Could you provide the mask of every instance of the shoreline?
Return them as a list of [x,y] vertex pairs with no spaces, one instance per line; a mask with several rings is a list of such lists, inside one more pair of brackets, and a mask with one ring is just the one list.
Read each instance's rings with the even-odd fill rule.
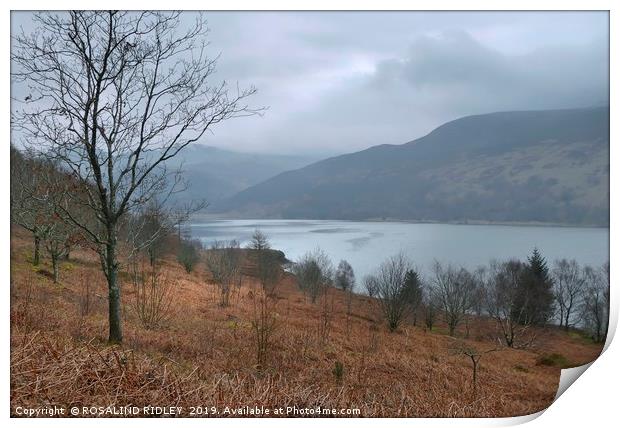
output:
[[465,220],[453,221],[416,220],[398,219],[393,219],[389,218],[383,219],[372,218],[366,219],[328,219],[306,218],[264,218],[237,216],[227,216],[204,214],[199,214],[189,218],[188,224],[195,224],[199,222],[236,221],[240,220],[255,221],[297,221],[344,222],[393,223],[416,224],[454,225],[473,226],[500,226],[523,227],[546,227],[569,228],[610,229],[610,225],[583,224],[532,222],[506,221]]

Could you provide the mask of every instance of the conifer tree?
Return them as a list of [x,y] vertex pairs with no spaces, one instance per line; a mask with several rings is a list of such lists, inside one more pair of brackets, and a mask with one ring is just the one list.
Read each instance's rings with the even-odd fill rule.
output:
[[532,255],[528,257],[526,266],[521,281],[521,290],[514,310],[519,311],[523,316],[519,318],[528,324],[535,324],[539,325],[546,324],[553,314],[553,302],[554,298],[553,287],[553,281],[549,272],[546,260],[537,248],[534,248]]
[[417,312],[422,300],[422,283],[418,273],[414,269],[410,269],[405,273],[404,297],[405,300],[410,307],[410,310],[413,316],[413,324],[417,325]]

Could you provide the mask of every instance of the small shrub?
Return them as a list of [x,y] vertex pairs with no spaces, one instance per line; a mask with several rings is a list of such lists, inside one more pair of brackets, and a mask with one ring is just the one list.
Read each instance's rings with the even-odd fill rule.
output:
[[332,373],[339,384],[343,382],[342,381],[344,377],[344,364],[340,361],[336,360]]
[[206,253],[205,261],[210,273],[212,279],[218,287],[220,292],[220,307],[226,307],[229,305],[231,292],[240,288],[242,279],[241,265],[241,254],[239,250],[239,244],[235,241],[229,242],[215,242]]
[[132,275],[132,282],[134,289],[134,293],[133,309],[144,328],[149,329],[153,329],[159,327],[169,320],[174,306],[176,282],[168,278],[165,274],[154,267],[150,269],[140,269],[134,264]]
[[334,303],[333,296],[325,290],[321,298],[321,311],[318,319],[317,328],[317,338],[320,344],[324,346],[328,343],[332,329],[332,322],[334,318]]
[[199,241],[191,241],[183,240],[180,244],[178,252],[177,257],[178,262],[184,267],[187,273],[191,273],[199,260],[199,252],[201,245]]
[[257,368],[260,370],[265,366],[270,348],[271,348],[273,336],[277,328],[277,318],[276,307],[277,299],[270,296],[263,289],[259,289],[254,295],[253,302],[253,312],[251,322],[252,329],[254,336],[256,347],[256,360]]
[[333,279],[333,268],[330,260],[326,253],[318,247],[312,252],[307,253],[299,259],[292,267],[292,271],[296,278],[300,289],[310,297],[312,303],[315,303],[319,297],[325,293],[328,287],[332,285]]
[[557,353],[553,353],[551,354],[546,354],[539,357],[537,361],[537,365],[549,366],[553,367],[566,368],[571,366],[569,362],[566,357],[561,354]]
[[526,373],[529,373],[529,369],[521,365],[518,364],[513,367],[515,371]]

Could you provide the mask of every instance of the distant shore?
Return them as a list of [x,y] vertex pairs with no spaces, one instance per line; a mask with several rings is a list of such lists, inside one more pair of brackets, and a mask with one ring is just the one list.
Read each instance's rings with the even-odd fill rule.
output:
[[479,220],[458,220],[446,221],[382,218],[352,219],[328,219],[306,218],[284,218],[274,217],[266,218],[230,215],[225,217],[220,214],[197,214],[191,217],[190,222],[200,222],[232,220],[251,220],[264,221],[268,220],[295,221],[330,221],[353,222],[401,223],[422,224],[470,225],[489,226],[539,227],[557,227],[580,228],[600,228],[609,229],[609,225],[585,224],[561,223],[528,221],[501,221]]

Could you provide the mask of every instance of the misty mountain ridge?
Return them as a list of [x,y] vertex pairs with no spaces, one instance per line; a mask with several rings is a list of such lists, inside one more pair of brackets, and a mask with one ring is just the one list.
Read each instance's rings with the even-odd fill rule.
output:
[[188,187],[185,191],[175,194],[174,201],[179,202],[193,200],[205,200],[211,204],[224,198],[229,197],[249,187],[285,171],[302,167],[316,161],[318,157],[304,156],[250,153],[243,153],[200,144],[194,144],[188,146],[169,162],[170,168],[181,168]]
[[609,225],[609,107],[595,107],[578,109],[502,112],[469,116],[446,123],[425,136],[402,145],[378,145],[362,151],[334,157],[294,170],[281,173],[215,204],[212,211],[240,217],[279,218],[347,219],[351,220],[378,219],[459,222],[531,222],[594,225]]

